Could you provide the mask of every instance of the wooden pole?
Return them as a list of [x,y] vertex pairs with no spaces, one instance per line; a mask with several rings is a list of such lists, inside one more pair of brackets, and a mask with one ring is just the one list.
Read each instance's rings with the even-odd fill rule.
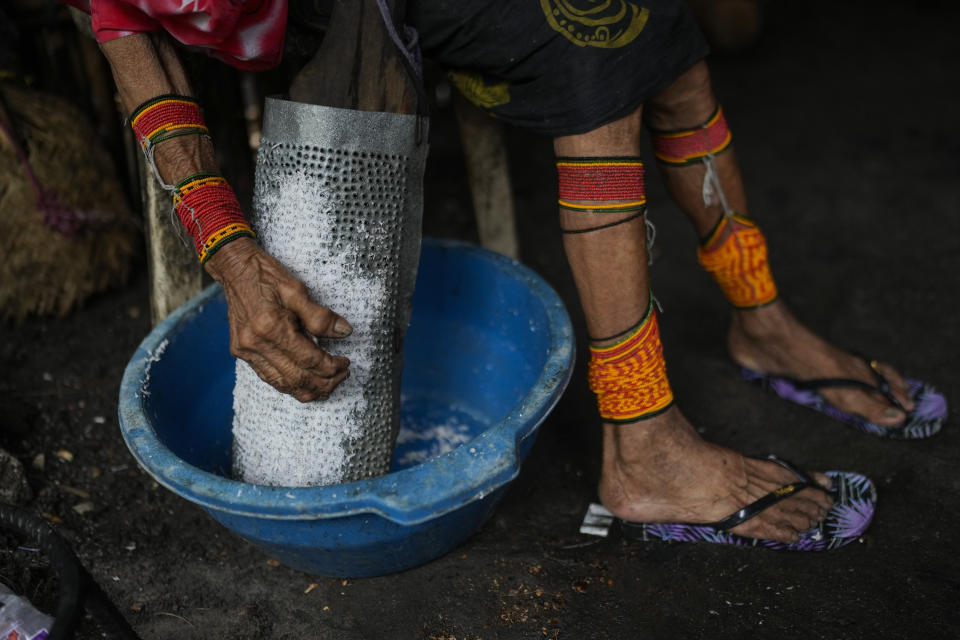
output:
[[[290,88],[290,97],[295,101],[340,108],[412,114],[417,112],[416,80],[410,76],[397,48],[390,38],[375,0],[335,0],[331,21],[317,54],[297,75]],[[402,25],[405,12],[405,0],[387,0],[395,25]]]
[[[132,132],[128,127],[124,127],[123,134],[124,150],[127,161],[128,174],[132,183],[139,175],[139,190],[148,256],[151,319],[154,327],[174,310],[202,289],[202,271],[197,262],[194,250],[179,237],[179,221],[171,218],[171,196],[161,188],[146,161]],[[105,126],[106,113],[116,113],[112,109],[120,104],[109,89],[110,83],[103,71],[102,60],[93,39],[89,16],[71,8],[75,23],[81,34],[81,47],[95,106],[101,118],[100,128]]]
[[480,243],[484,247],[516,259],[520,256],[515,225],[514,201],[502,125],[458,94],[454,102],[464,155]]
[[171,195],[162,189],[142,154],[138,153],[141,194],[149,265],[151,318],[154,327],[174,310],[202,290],[202,272],[196,258],[195,250],[181,239],[179,221],[171,219]]
[[[290,96],[295,101],[335,107],[411,114],[417,111],[416,88],[384,26],[381,15],[374,0],[336,0],[329,28],[317,55],[302,69],[291,85]],[[461,99],[456,108],[480,239],[483,246],[515,258],[519,256],[515,226],[513,198],[502,128],[499,123]],[[405,3],[401,0],[388,0],[395,24],[401,26]]]

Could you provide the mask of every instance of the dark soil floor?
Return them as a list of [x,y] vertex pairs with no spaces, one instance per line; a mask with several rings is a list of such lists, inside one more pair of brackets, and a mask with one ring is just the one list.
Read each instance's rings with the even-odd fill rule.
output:
[[[928,441],[892,442],[863,435],[743,384],[725,354],[726,304],[695,262],[693,231],[667,198],[651,166],[648,187],[659,253],[654,275],[670,372],[680,405],[706,438],[749,452],[777,452],[810,468],[855,470],[873,477],[880,493],[879,510],[866,538],[839,551],[809,554],[701,545],[645,544],[581,536],[577,526],[595,493],[599,464],[598,424],[580,363],[564,399],[546,423],[521,473],[487,524],[459,549],[425,566],[395,575],[357,580],[318,578],[269,562],[267,557],[230,534],[197,507],[158,487],[134,462],[120,437],[116,415],[118,386],[126,361],[150,328],[145,269],[126,288],[98,296],[69,318],[0,329],[0,444],[24,463],[35,496],[27,507],[48,515],[143,638],[483,639],[692,637],[951,638],[960,636],[960,484],[957,419]],[[897,364],[903,372],[936,384],[955,408],[960,402],[960,339],[957,327],[960,287],[960,103],[956,86],[960,71],[960,14],[954,2],[883,3],[791,0],[767,5],[764,38],[749,54],[712,60],[715,84],[735,134],[752,208],[769,236],[776,275],[786,299],[800,317],[835,342]],[[550,141],[511,130],[510,141],[523,261],[541,273],[566,300],[581,338],[584,328],[557,229]],[[425,233],[476,239],[451,112],[448,108],[436,111]],[[46,455],[42,471],[31,464],[40,452]],[[93,509],[81,514],[73,508],[88,501]],[[56,456],[61,449],[73,453],[71,462]],[[83,637],[100,637],[90,624]]]

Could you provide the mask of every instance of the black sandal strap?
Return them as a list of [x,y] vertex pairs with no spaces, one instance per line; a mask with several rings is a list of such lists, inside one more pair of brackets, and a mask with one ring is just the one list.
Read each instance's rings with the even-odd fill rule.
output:
[[806,471],[801,469],[789,461],[778,457],[772,454],[764,456],[750,456],[751,458],[763,461],[772,462],[794,474],[801,482],[805,482],[812,485],[818,484]]
[[815,391],[824,388],[838,387],[855,388],[873,392],[880,392],[880,389],[875,385],[855,379],[843,378],[825,378],[806,380],[799,380],[787,378],[796,389]]
[[729,530],[755,517],[765,510],[783,500],[794,495],[807,488],[813,488],[829,493],[831,492],[820,485],[809,474],[787,461],[772,455],[755,459],[773,462],[786,469],[798,477],[798,482],[787,484],[762,497],[720,520],[703,526],[707,526],[722,530]]
[[811,487],[819,489],[827,493],[832,493],[835,489],[828,489],[824,487],[812,477],[809,473],[786,460],[772,454],[761,457],[753,456],[755,459],[773,462],[797,476],[803,482],[808,483]]
[[893,393],[890,383],[884,375],[880,372],[877,360],[868,358],[861,356],[873,373],[877,380],[877,391],[883,395],[893,406],[905,413],[908,413],[906,409]]
[[893,393],[890,383],[879,370],[877,361],[858,354],[868,366],[876,379],[876,384],[872,384],[859,380],[847,378],[823,378],[807,380],[801,380],[786,376],[776,376],[788,381],[795,388],[799,390],[816,391],[823,388],[852,388],[880,394],[896,408],[907,413],[905,407]]
[[755,517],[768,508],[810,486],[803,481],[786,485],[760,498],[721,520],[703,525],[721,530],[729,530]]

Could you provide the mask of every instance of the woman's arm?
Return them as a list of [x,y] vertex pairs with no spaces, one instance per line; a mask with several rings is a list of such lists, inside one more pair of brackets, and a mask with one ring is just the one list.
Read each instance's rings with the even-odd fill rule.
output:
[[[240,237],[219,248],[205,263],[206,270],[224,289],[228,306],[232,354],[248,362],[265,382],[303,402],[326,398],[348,374],[348,359],[330,355],[315,345],[303,330],[315,336],[332,338],[345,337],[351,333],[351,326],[336,313],[311,301],[305,286],[248,237]],[[158,34],[139,34],[102,42],[101,48],[110,63],[123,105],[128,114],[146,101],[164,94],[191,95],[188,80],[176,52],[166,36]],[[184,135],[156,144],[154,158],[158,172],[165,183],[174,184],[193,174],[218,172],[213,145],[205,135]]]

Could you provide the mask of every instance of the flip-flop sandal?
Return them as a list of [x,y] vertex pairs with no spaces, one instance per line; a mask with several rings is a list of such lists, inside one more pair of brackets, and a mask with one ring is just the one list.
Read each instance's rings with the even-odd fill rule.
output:
[[[917,439],[932,436],[939,431],[947,416],[947,405],[945,397],[931,386],[921,381],[906,379],[909,394],[915,403],[914,409],[908,412],[892,392],[890,384],[878,369],[877,361],[864,358],[876,378],[875,386],[859,380],[842,378],[828,378],[808,380],[799,380],[788,376],[767,374],[741,366],[741,372],[744,379],[774,393],[785,400],[816,410],[866,433],[893,439]],[[893,406],[908,414],[900,424],[892,426],[879,425],[858,414],[843,411],[825,399],[818,391],[824,388],[853,388],[882,394]]]
[[[785,485],[721,520],[706,524],[684,523],[642,523],[618,520],[621,530],[627,538],[649,541],[656,539],[669,542],[708,542],[740,546],[759,546],[778,550],[815,551],[839,548],[859,538],[867,528],[873,517],[877,499],[875,487],[869,479],[859,474],[848,472],[828,471],[824,474],[831,478],[833,486],[828,490],[819,485],[810,475],[784,460],[771,455],[761,459],[772,461],[795,474],[800,481]],[[834,500],[833,506],[819,525],[801,534],[796,542],[788,543],[772,540],[750,538],[731,533],[729,530],[756,516],[773,505],[807,488],[813,488],[829,494]]]

